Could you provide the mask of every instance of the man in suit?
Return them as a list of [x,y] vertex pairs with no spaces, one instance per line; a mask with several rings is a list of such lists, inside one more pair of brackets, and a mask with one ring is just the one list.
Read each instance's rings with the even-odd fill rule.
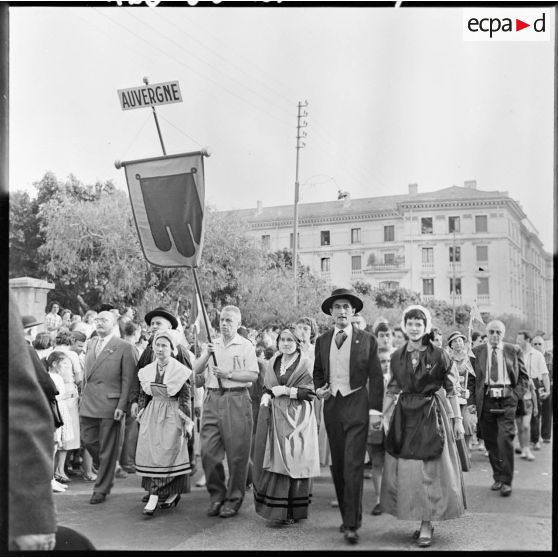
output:
[[116,320],[114,314],[109,311],[101,311],[95,319],[97,335],[89,344],[85,359],[84,385],[80,407],[81,436],[98,469],[98,474],[90,504],[97,504],[104,501],[112,488],[118,454],[121,431],[121,422],[124,417],[128,403],[129,393],[136,370],[136,353],[130,344],[114,335]]
[[358,540],[357,529],[361,526],[364,461],[368,431],[380,424],[381,418],[384,386],[382,372],[377,352],[377,342],[372,334],[351,326],[351,317],[362,309],[364,303],[351,290],[337,289],[321,304],[322,311],[334,318],[334,327],[317,339],[315,348],[314,383],[318,396],[324,399],[324,422],[330,446],[332,463],[331,470],[339,506],[343,521],[340,529],[348,543],[355,544]]
[[524,363],[522,352],[517,346],[503,342],[505,334],[505,326],[500,320],[493,320],[487,325],[488,343],[479,345],[473,348],[475,358],[473,363],[476,377],[469,375],[470,404],[476,404],[480,429],[488,452],[494,480],[491,490],[500,490],[502,497],[511,495],[514,466],[514,457],[513,440],[515,433],[515,416],[518,400],[522,399],[528,387],[529,378]]

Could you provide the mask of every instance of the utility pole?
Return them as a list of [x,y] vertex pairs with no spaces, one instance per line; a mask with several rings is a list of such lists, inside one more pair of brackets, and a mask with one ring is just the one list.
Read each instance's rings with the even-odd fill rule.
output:
[[293,251],[292,253],[294,280],[294,305],[297,306],[298,302],[297,258],[298,218],[299,184],[299,163],[300,149],[304,148],[306,144],[301,139],[307,136],[306,130],[301,130],[308,125],[306,120],[302,120],[309,114],[303,109],[309,105],[306,99],[303,104],[300,100],[298,104],[297,125],[296,161],[295,184],[294,209]]
[[453,239],[453,258],[452,266],[453,264],[452,296],[452,300],[453,322],[453,326],[456,327],[456,312],[455,305],[456,283],[456,237],[455,224],[454,222]]

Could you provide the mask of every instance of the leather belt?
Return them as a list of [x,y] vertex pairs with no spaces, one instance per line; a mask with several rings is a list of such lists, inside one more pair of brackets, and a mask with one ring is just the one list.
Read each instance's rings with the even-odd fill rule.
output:
[[206,388],[210,391],[219,392],[236,392],[245,391],[249,388],[245,387],[241,387],[223,388],[224,389],[218,388],[214,388],[208,387],[210,388]]

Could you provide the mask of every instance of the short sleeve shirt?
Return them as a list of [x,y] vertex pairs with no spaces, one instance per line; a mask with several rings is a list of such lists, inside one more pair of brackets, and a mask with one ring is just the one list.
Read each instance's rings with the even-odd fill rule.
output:
[[[224,370],[237,370],[248,371],[259,373],[259,369],[254,347],[251,342],[238,334],[237,333],[229,343],[225,345],[222,337],[214,340],[215,350],[215,355],[218,367]],[[214,365],[212,356],[210,357],[206,371],[206,379],[205,386],[209,388],[219,388],[217,377],[213,372]],[[241,382],[225,379],[221,379],[223,388],[242,387],[249,387],[252,382]]]

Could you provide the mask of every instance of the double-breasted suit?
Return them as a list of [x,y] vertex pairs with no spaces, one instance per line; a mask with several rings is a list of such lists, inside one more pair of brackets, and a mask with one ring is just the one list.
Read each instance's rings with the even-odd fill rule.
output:
[[486,446],[493,471],[494,480],[511,486],[513,475],[513,464],[514,460],[513,441],[515,433],[515,414],[518,400],[522,398],[528,387],[529,378],[524,363],[522,353],[519,347],[508,343],[502,343],[503,362],[509,379],[509,386],[504,393],[504,397],[497,399],[491,398],[488,389],[489,380],[488,363],[490,357],[491,345],[483,344],[472,349],[476,359],[471,359],[475,372],[475,377],[469,376],[470,404],[476,404],[480,430]]
[[129,394],[136,372],[136,352],[131,344],[119,338],[111,337],[100,354],[96,357],[96,346],[100,341],[100,337],[94,337],[89,344],[85,358],[84,385],[79,409],[82,438],[98,469],[98,475],[94,492],[106,495],[111,490],[118,454],[119,440],[121,428],[119,421],[114,420],[115,409],[118,409],[125,413],[127,409]]
[[[360,527],[362,516],[362,496],[365,453],[369,422],[369,409],[382,413],[384,387],[382,370],[378,359],[376,338],[368,332],[352,327],[348,369],[349,374],[348,383],[350,392],[344,396],[339,391],[324,401],[324,422],[330,445],[332,463],[331,471],[345,528],[355,530]],[[315,388],[320,388],[327,384],[331,384],[332,373],[330,360],[333,338],[335,329],[331,329],[316,340],[313,377]]]

